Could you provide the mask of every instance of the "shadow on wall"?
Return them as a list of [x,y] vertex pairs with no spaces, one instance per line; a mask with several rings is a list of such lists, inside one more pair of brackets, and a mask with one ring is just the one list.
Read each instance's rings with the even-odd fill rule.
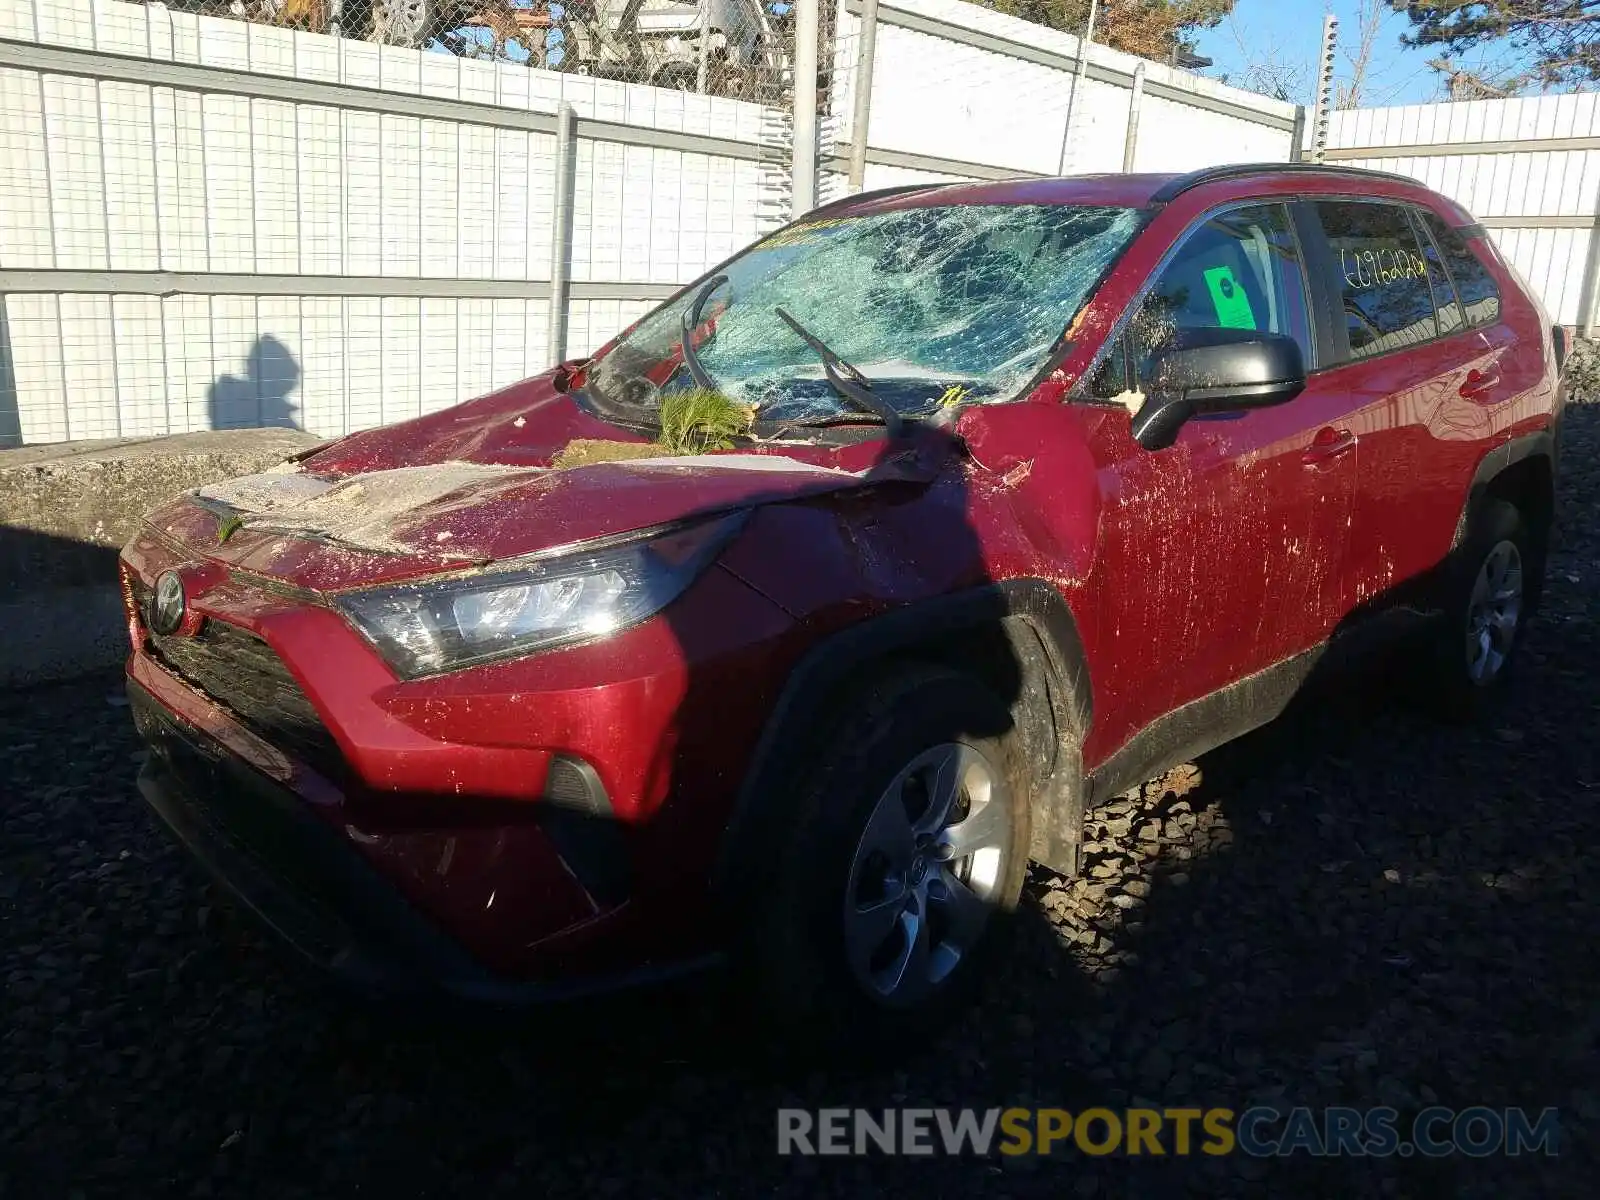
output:
[[[301,367],[288,348],[273,335],[261,335],[247,356],[245,377],[223,375],[212,384],[208,393],[210,428],[217,429],[260,427],[302,428],[298,406],[290,397],[300,383]],[[3,437],[3,415],[0,415],[0,437]]]
[[10,339],[5,296],[0,293],[0,449],[22,445],[18,397]]

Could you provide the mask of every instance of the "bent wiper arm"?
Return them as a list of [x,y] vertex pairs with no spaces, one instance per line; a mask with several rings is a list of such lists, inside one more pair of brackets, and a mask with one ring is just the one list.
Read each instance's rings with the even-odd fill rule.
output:
[[717,391],[717,384],[703,366],[693,342],[693,332],[698,325],[705,305],[713,292],[728,281],[727,274],[719,274],[709,279],[696,295],[691,304],[684,309],[681,322],[682,336],[680,344],[680,356],[697,388],[707,391]]
[[897,410],[874,395],[866,378],[857,368],[841,358],[823,342],[812,334],[780,305],[773,310],[818,356],[821,361],[825,377],[835,392],[864,412],[875,416],[883,422],[890,436],[898,436],[903,430],[903,419]]

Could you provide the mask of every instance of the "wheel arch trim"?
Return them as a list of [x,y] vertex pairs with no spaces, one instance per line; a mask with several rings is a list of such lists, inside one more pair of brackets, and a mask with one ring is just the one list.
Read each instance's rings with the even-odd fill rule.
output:
[[1074,870],[1082,814],[1083,774],[1079,749],[1092,719],[1092,691],[1078,625],[1060,590],[1044,579],[1022,578],[992,583],[890,610],[834,633],[811,648],[792,671],[765,724],[742,781],[719,848],[711,882],[714,896],[724,900],[737,891],[740,855],[758,842],[762,805],[784,781],[793,733],[809,727],[826,713],[828,699],[845,680],[862,669],[929,645],[939,637],[999,628],[1011,647],[1025,688],[1029,681],[1030,661],[1039,658],[1017,645],[1017,638],[1031,632],[1041,651],[1055,739],[1054,760],[1035,800],[1035,857],[1060,871]]
[[1494,481],[1512,467],[1531,458],[1543,457],[1549,460],[1552,484],[1556,482],[1559,463],[1559,422],[1553,422],[1551,426],[1509,439],[1487,452],[1474,470],[1452,544],[1452,549],[1460,547],[1465,539],[1472,515],[1483,501]]

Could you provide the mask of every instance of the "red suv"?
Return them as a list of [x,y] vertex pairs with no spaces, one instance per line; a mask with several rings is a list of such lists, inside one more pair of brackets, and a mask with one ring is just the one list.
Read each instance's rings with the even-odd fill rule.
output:
[[[980,976],[1031,860],[1075,871],[1084,808],[1273,718],[1327,651],[1414,631],[1428,688],[1447,707],[1471,712],[1500,689],[1538,595],[1552,518],[1565,341],[1468,214],[1410,179],[1352,170],[1275,164],[1196,172],[913,187],[854,197],[812,212],[693,283],[592,357],[446,411],[340,439],[276,470],[183,497],[154,513],[124,551],[131,708],[153,750],[140,781],[146,798],[194,851],[298,949],[347,978],[377,987],[510,1003],[581,993],[730,957],[744,979],[794,1026],[875,1038],[901,1034],[950,1008]],[[664,446],[667,415],[707,399],[716,421]]]

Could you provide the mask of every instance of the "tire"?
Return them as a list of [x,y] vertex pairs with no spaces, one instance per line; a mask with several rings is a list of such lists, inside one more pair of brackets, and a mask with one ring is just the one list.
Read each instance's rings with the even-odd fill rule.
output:
[[435,6],[427,0],[375,0],[371,7],[372,39],[380,44],[403,48],[420,48],[428,41],[431,23],[439,16]]
[[1488,718],[1504,696],[1537,592],[1534,577],[1544,558],[1533,541],[1518,509],[1503,499],[1488,499],[1477,508],[1448,573],[1443,611],[1430,646],[1426,699],[1437,714],[1454,721],[1473,722]]
[[[942,668],[914,668],[883,677],[850,694],[836,720],[793,761],[806,764],[794,787],[775,800],[763,837],[769,868],[749,891],[749,919],[740,964],[765,1024],[776,1023],[783,1049],[892,1056],[926,1037],[970,1000],[1007,933],[1027,869],[1031,796],[1021,738],[1004,703],[971,678]],[[954,799],[948,815],[963,820],[933,819],[942,795]],[[955,859],[964,837],[981,850]],[[939,786],[960,778],[961,787]]]

